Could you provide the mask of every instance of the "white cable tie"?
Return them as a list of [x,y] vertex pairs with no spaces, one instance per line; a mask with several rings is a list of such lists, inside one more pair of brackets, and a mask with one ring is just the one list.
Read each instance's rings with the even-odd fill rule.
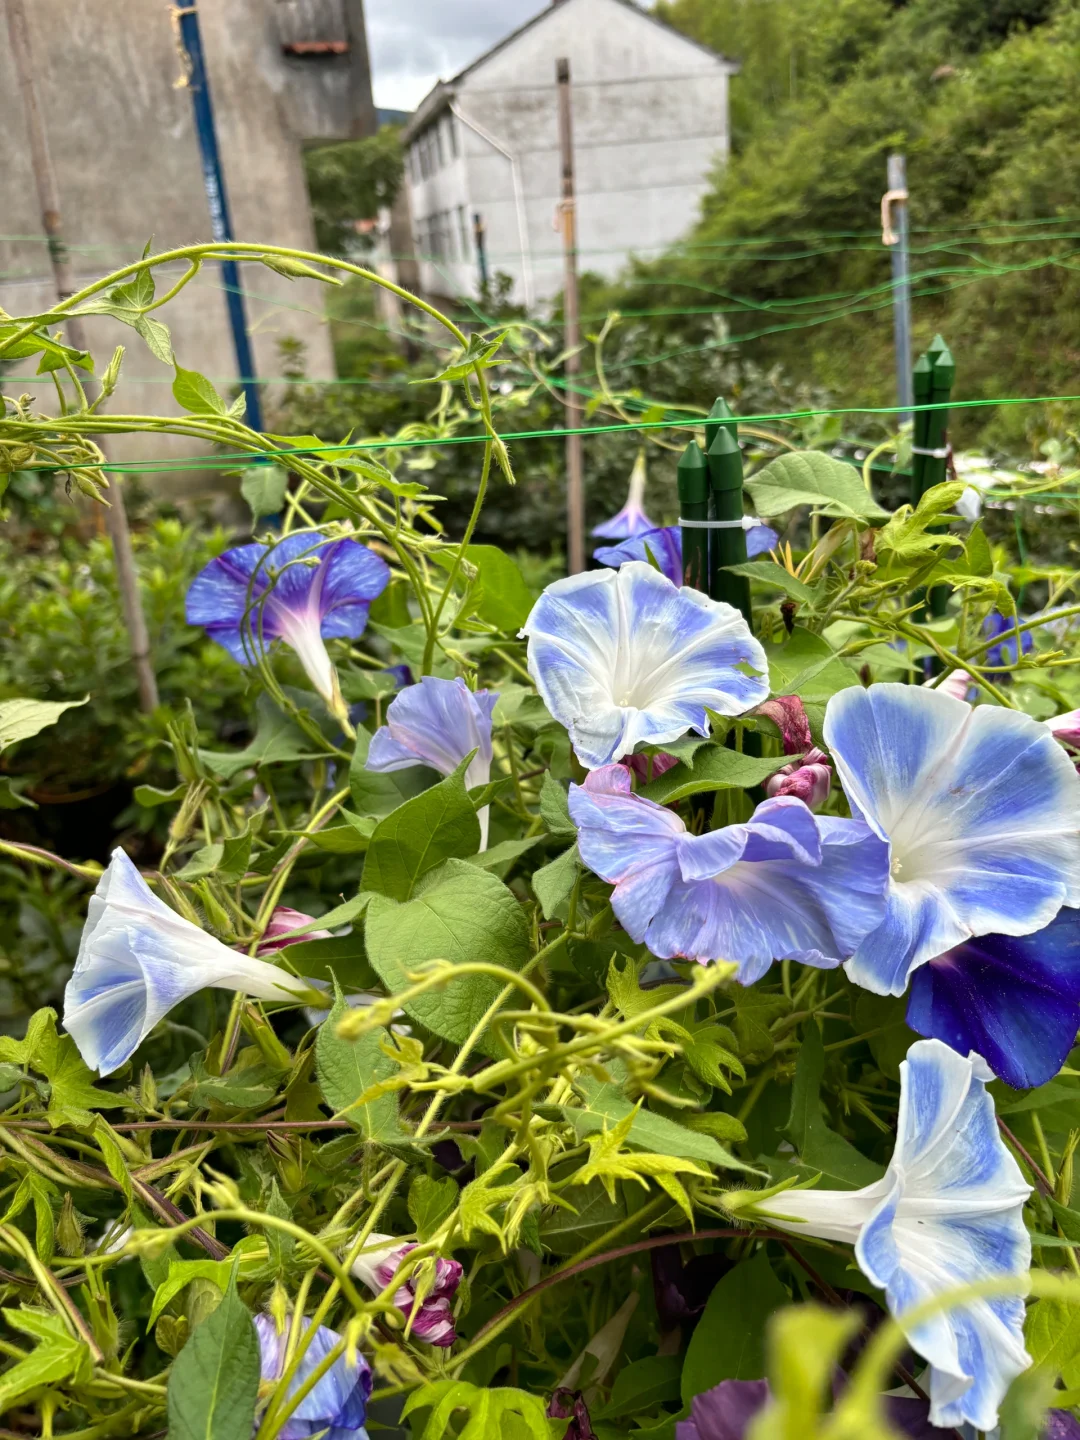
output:
[[756,517],[745,516],[740,519],[734,520],[720,520],[710,519],[704,520],[679,518],[678,525],[683,528],[702,529],[730,529],[741,528],[748,531],[765,523]]
[[911,451],[912,455],[921,455],[927,457],[938,459],[946,459],[950,456],[951,447],[947,446],[933,449],[915,446],[912,446]]

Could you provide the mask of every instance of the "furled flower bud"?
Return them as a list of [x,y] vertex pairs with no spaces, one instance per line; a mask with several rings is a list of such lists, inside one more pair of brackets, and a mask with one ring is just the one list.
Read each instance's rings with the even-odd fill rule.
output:
[[678,758],[665,752],[660,752],[652,755],[641,753],[626,757],[623,762],[634,774],[642,786],[662,775],[679,763]]
[[[414,1272],[395,1292],[394,1303],[408,1319],[411,1334],[435,1346],[450,1347],[457,1340],[450,1303],[461,1281],[463,1270],[459,1262],[438,1257],[434,1259],[434,1275],[423,1285],[421,1271]],[[408,1242],[397,1243],[391,1235],[371,1234],[364,1253],[353,1263],[352,1272],[375,1293],[380,1293],[391,1283],[402,1261],[417,1245]]]
[[[966,701],[973,684],[970,674],[964,670],[958,669],[950,672],[946,678],[931,686],[937,691],[948,695],[958,700]],[[931,681],[924,681],[923,685],[931,685]]]
[[1080,708],[1049,719],[1044,722],[1057,740],[1071,749],[1080,751]]
[[261,956],[284,949],[293,944],[311,940],[332,938],[330,930],[322,929],[313,930],[302,936],[291,936],[291,932],[313,923],[315,917],[288,907],[276,907],[258,944],[256,955]]
[[770,719],[779,729],[785,755],[801,754],[811,749],[813,743],[809,724],[802,700],[796,695],[775,696],[759,705],[754,713]]
[[832,770],[824,753],[818,749],[811,747],[801,762],[785,766],[766,781],[764,788],[768,797],[791,796],[801,800],[812,810],[819,810],[828,798],[831,787]]

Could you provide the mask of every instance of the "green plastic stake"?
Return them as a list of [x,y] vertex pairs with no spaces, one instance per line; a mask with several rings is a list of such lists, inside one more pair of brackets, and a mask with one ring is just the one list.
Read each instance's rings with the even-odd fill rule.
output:
[[[933,385],[933,363],[929,355],[924,353],[913,366],[913,395],[915,406],[930,404]],[[911,503],[917,505],[923,491],[923,477],[925,469],[925,455],[913,452],[912,464]],[[926,446],[926,440],[929,412],[917,409],[914,415],[912,443],[915,451]]]
[[707,454],[720,429],[727,429],[732,437],[737,441],[737,420],[725,399],[718,397],[715,401],[704,425],[705,431],[705,450]]
[[749,578],[733,574],[724,567],[747,562],[746,532],[742,522],[744,517],[742,452],[732,432],[733,426],[719,425],[706,453],[716,522],[730,522],[722,528],[711,529],[709,595],[715,600],[723,601],[740,610],[748,623],[753,625]]
[[[691,440],[679,461],[677,469],[677,486],[681,519],[706,521],[709,517],[710,500],[708,468],[704,454],[696,440]],[[707,593],[709,580],[709,529],[683,526],[681,530],[683,577],[683,584]]]
[[[933,385],[930,402],[943,405],[949,403],[955,378],[955,361],[948,347],[940,337],[935,337],[935,344],[930,348],[933,359]],[[943,451],[947,448],[946,444],[949,413],[947,409],[929,411],[927,450]],[[925,456],[924,491],[946,481],[947,459],[945,454]],[[932,618],[941,618],[947,614],[949,587],[942,585],[931,588],[929,596],[929,607]]]

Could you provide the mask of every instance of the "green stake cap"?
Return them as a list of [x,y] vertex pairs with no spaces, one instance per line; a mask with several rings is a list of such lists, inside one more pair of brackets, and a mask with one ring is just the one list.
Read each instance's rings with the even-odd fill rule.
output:
[[924,401],[928,399],[933,386],[934,365],[928,354],[923,354],[915,363],[913,367],[913,386],[914,396],[916,400]]
[[677,465],[677,486],[679,499],[682,506],[707,504],[708,498],[708,468],[704,453],[696,440],[692,440],[687,446]]
[[950,391],[955,379],[955,362],[949,347],[945,344],[934,356],[933,375],[933,389],[935,393],[939,391]]
[[720,426],[709,447],[708,455],[710,482],[714,492],[722,491],[741,490],[743,483],[743,468],[742,453],[737,441],[728,427]]
[[737,434],[737,421],[726,400],[722,397],[717,397],[705,422],[705,447],[708,451],[717,433],[725,428],[729,429],[733,435]]
[[936,364],[936,358],[939,353],[947,352],[949,347],[940,333],[936,333],[933,340],[928,348],[927,354],[930,360],[932,365]]

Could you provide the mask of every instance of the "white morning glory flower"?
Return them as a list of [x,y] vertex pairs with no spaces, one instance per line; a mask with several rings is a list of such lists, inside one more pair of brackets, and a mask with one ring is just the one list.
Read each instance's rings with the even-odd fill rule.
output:
[[550,713],[566,727],[580,762],[591,770],[631,754],[639,744],[667,744],[690,730],[708,735],[707,707],[727,717],[744,713],[765,699],[769,690],[765,653],[738,610],[690,588],[676,586],[646,562],[629,562],[620,568],[580,573],[549,585],[531,612],[520,634],[528,637],[528,668]]
[[[386,723],[373,735],[364,768],[370,771],[388,772],[426,764],[445,776],[451,774],[471,752],[476,752],[464,775],[467,788],[488,784],[492,759],[492,713],[499,697],[497,692],[484,690],[471,692],[460,678],[450,680],[426,676],[421,681],[402,690],[386,710]],[[481,849],[486,848],[488,828],[488,806],[477,813],[481,828]]]
[[610,904],[628,935],[662,959],[681,957],[707,963],[717,958],[739,963],[737,979],[746,986],[762,978],[774,960],[789,958],[830,969],[852,954],[862,938],[882,921],[888,882],[888,847],[861,821],[815,815],[800,798],[784,797],[763,801],[749,821],[695,836],[672,810],[631,792],[630,771],[621,764],[592,771],[584,786],[570,785],[569,810],[578,831],[578,847],[583,864],[615,887]]
[[[1021,1276],[1030,1268],[1031,1244],[1021,1213],[1031,1190],[998,1134],[993,1101],[984,1087],[993,1074],[976,1053],[965,1058],[937,1039],[914,1042],[901,1066],[901,1088],[896,1147],[883,1179],[856,1191],[786,1190],[755,1204],[745,1192],[733,1198],[735,1209],[792,1233],[854,1244],[859,1267],[885,1294],[890,1311],[903,1325],[904,1312],[950,1290],[997,1276]],[[931,1424],[942,1427],[970,1424],[982,1432],[995,1429],[998,1407],[1011,1381],[1031,1364],[1023,1342],[1024,1302],[1016,1295],[975,1301],[944,1312],[905,1332],[913,1348],[930,1363]]]
[[332,541],[318,533],[301,532],[288,535],[272,546],[256,543],[236,547],[215,558],[195,578],[186,594],[187,623],[201,626],[241,664],[254,664],[270,641],[280,639],[293,648],[313,685],[336,715],[346,714],[335,672],[324,642],[330,638],[357,638],[364,632],[371,602],[386,588],[390,573],[385,562],[365,546],[349,538]]
[[845,968],[856,983],[879,994],[903,994],[912,970],[976,935],[1027,935],[1048,925],[1063,905],[1080,906],[1080,778],[1046,726],[1017,711],[990,705],[975,707],[934,689],[887,683],[841,691],[828,702],[823,734],[853,812],[891,845],[892,880],[885,920],[861,945]]
[[155,897],[124,851],[117,848],[91,899],[74,969],[65,991],[63,1023],[88,1066],[105,1076],[126,1062],[158,1022],[178,1003],[208,986],[235,990],[260,999],[286,1001],[311,997],[309,984],[266,962],[238,953],[188,921]]

